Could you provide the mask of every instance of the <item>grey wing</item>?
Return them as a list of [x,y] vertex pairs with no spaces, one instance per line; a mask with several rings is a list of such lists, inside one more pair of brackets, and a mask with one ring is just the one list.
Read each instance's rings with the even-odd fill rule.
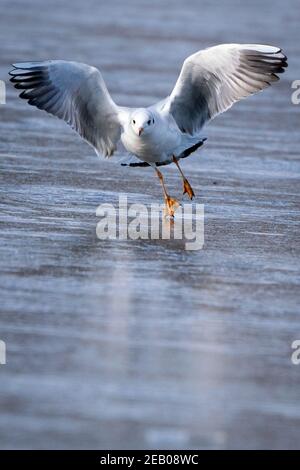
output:
[[279,80],[277,73],[282,73],[287,65],[287,59],[280,49],[272,46],[258,45],[223,44],[197,52],[186,59],[176,84],[170,96],[166,100],[162,110],[172,115],[181,131],[191,134],[198,133],[205,123],[232,106],[235,102],[267,87],[273,82]]
[[13,64],[14,69],[10,71],[11,79],[16,89],[22,89],[20,97],[27,100],[29,104],[46,111],[65,121],[74,129],[91,145],[95,148],[96,152],[108,156],[112,155],[120,138],[121,126],[118,117],[118,108],[111,98],[109,94],[104,81],[98,69],[81,63],[58,60],[40,62],[30,62]]

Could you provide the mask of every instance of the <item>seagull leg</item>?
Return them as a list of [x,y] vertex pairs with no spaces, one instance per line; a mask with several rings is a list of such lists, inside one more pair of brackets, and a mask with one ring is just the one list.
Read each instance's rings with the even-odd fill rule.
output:
[[155,164],[154,168],[160,181],[161,182],[164,194],[165,201],[166,207],[166,211],[170,217],[174,218],[174,214],[176,209],[180,205],[178,201],[174,198],[170,197],[166,189],[163,176],[161,172],[157,169],[156,165]]
[[183,180],[183,194],[187,193],[191,200],[195,197],[194,191],[193,190],[190,184],[183,173],[179,165],[178,161],[174,155],[173,156],[173,161],[176,165],[178,169],[179,170]]

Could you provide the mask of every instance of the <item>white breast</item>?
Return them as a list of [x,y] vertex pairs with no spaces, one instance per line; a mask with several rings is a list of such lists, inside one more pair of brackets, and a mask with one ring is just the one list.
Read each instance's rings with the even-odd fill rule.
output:
[[161,122],[153,127],[150,132],[137,136],[130,125],[125,127],[123,132],[121,135],[121,140],[127,151],[135,155],[142,160],[148,162],[161,162],[168,159],[180,144],[181,140],[181,133],[176,132],[168,127],[165,123]]

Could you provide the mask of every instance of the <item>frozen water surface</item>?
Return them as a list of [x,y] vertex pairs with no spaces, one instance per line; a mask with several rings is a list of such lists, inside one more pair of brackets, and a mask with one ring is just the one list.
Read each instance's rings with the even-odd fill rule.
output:
[[[0,235],[1,293],[0,338],[7,344],[7,365],[0,366],[1,384],[0,447],[5,448],[299,448],[300,415],[300,367],[291,363],[291,341],[300,338],[299,315],[299,182],[300,108],[291,104],[291,81],[300,79],[299,10],[297,1],[212,2],[140,1],[80,2],[1,0],[0,38],[1,42],[0,78],[7,81],[7,104],[0,107],[1,229]],[[205,205],[205,245],[202,251],[186,252],[182,241],[99,241],[96,236],[96,207],[103,202],[117,203],[119,193],[126,193],[130,202],[152,203],[161,201],[161,189],[151,169],[127,169],[102,161],[63,123],[25,104],[8,83],[7,73],[10,62],[55,58],[72,59],[99,66],[115,100],[122,105],[147,105],[169,94],[184,58],[195,50],[221,42],[258,42],[282,46],[289,57],[290,67],[277,86],[241,103],[208,126],[206,146],[182,164],[198,196],[196,201]],[[182,183],[175,168],[163,168],[171,194],[179,197]]]

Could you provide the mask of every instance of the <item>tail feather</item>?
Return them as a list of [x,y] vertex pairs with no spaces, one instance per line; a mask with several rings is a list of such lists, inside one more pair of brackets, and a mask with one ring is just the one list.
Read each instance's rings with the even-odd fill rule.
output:
[[[192,146],[186,149],[177,156],[176,155],[177,160],[188,157],[190,154],[194,152],[203,145],[207,138],[202,138],[201,140]],[[129,163],[123,162],[122,161],[121,166],[137,167],[146,167],[150,166],[149,163],[142,161],[135,161]],[[173,163],[173,158],[169,158],[171,159],[163,162],[155,162],[157,167],[158,166],[164,166]]]

